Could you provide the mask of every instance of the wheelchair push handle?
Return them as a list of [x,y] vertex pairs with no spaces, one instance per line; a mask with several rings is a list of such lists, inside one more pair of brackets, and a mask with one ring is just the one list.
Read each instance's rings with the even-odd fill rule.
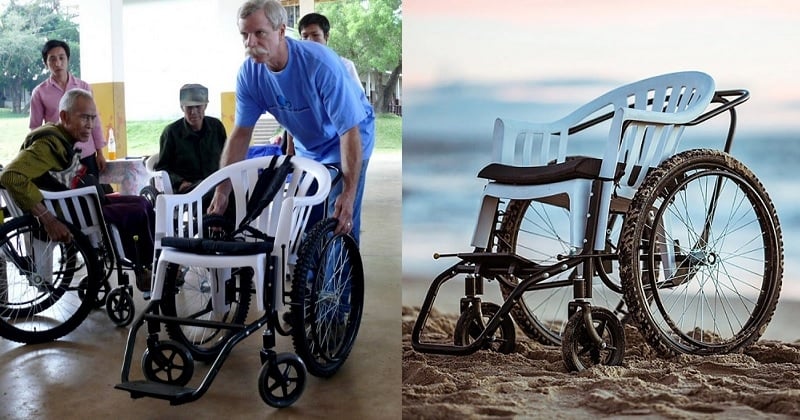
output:
[[749,99],[749,91],[742,89],[734,90],[720,90],[715,92],[712,103],[721,105],[707,111],[686,125],[691,126],[699,124],[724,112],[728,111],[730,114],[730,120],[724,148],[724,152],[730,153],[737,123],[737,117],[735,107]]

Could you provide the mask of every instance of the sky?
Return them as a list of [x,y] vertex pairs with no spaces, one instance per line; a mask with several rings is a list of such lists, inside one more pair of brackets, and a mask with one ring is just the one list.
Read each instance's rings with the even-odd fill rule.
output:
[[576,103],[585,102],[617,85],[672,71],[693,69],[707,72],[715,78],[718,89],[746,88],[753,94],[748,107],[758,113],[757,125],[791,125],[800,109],[800,67],[795,49],[800,42],[800,2],[785,0],[762,2],[720,0],[692,1],[687,0],[640,2],[616,0],[604,1],[579,0],[569,1],[513,0],[494,2],[471,0],[406,0],[404,4],[404,105],[412,105],[417,93],[445,84],[462,83],[499,83],[492,96],[511,101],[531,101],[533,95],[551,94],[562,95],[574,92],[531,91],[521,86],[526,81],[578,80],[594,79],[609,81],[597,91],[576,92],[584,96],[569,98]]

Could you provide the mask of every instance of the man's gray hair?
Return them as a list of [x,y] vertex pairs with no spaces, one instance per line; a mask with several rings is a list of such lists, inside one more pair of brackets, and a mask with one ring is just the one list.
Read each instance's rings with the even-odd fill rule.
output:
[[247,0],[240,8],[238,14],[239,19],[243,19],[260,10],[263,12],[272,25],[272,30],[278,30],[281,25],[287,25],[288,21],[287,12],[278,0]]
[[93,99],[93,96],[91,92],[87,90],[79,88],[74,88],[69,90],[64,94],[59,102],[59,111],[65,111],[69,113],[75,108],[78,99],[81,98]]

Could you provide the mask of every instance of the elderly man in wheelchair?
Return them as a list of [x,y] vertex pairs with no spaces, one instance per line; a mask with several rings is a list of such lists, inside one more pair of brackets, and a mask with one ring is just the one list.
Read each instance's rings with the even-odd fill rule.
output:
[[[60,121],[34,130],[27,136],[19,153],[3,170],[0,180],[5,200],[13,204],[20,214],[10,213],[33,227],[15,229],[7,220],[2,247],[6,259],[11,255],[29,254],[15,261],[21,272],[20,261],[38,259],[33,265],[54,264],[49,277],[36,270],[37,277],[42,277],[43,287],[52,288],[48,301],[52,304],[63,299],[61,295],[75,290],[76,282],[59,287],[55,282],[60,282],[74,274],[84,275],[84,286],[77,287],[78,294],[101,297],[100,283],[111,275],[111,264],[124,260],[135,271],[139,289],[149,290],[150,279],[149,268],[153,255],[153,239],[154,219],[153,208],[146,199],[136,196],[105,196],[98,187],[97,193],[90,188],[85,189],[89,194],[53,193],[68,190],[67,186],[57,180],[65,178],[63,172],[73,170],[76,156],[74,150],[75,143],[89,140],[92,128],[96,122],[96,106],[91,93],[80,88],[66,92],[59,105]],[[61,330],[50,335],[37,334],[50,329],[39,326],[28,331],[28,337],[18,336],[23,342],[42,341],[58,338],[68,332]],[[20,303],[4,298],[0,307],[9,321],[0,326],[0,334],[10,335],[2,329],[10,326],[13,337],[15,328],[9,325],[18,313],[7,313],[11,307]],[[109,316],[119,325],[127,325],[132,317],[132,301],[128,292],[124,313],[116,319],[109,308]],[[97,256],[98,247],[109,251],[109,231],[121,242],[122,248]],[[79,264],[68,262],[77,255],[84,255],[80,243],[85,240],[93,242],[84,261]],[[33,253],[31,244],[41,242],[47,250],[49,258]],[[74,327],[86,316],[82,310],[75,311],[77,321],[63,322]],[[12,292],[11,279],[4,279],[3,297]],[[54,195],[72,194],[72,198],[48,199]],[[97,183],[83,178],[77,186]],[[28,228],[28,237],[19,233]],[[39,309],[28,309],[39,316]],[[84,303],[69,306],[84,308]],[[9,236],[21,238],[14,243]],[[27,213],[37,219],[34,224]],[[78,268],[85,270],[78,274]]]

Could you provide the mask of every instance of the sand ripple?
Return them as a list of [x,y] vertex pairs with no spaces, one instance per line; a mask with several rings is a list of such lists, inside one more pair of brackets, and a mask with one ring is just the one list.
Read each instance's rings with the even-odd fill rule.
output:
[[[403,307],[403,419],[490,418],[569,418],[626,416],[656,418],[776,418],[800,416],[800,344],[774,341],[760,341],[742,353],[716,356],[682,356],[667,360],[658,358],[633,328],[626,327],[627,346],[624,366],[600,366],[578,373],[568,373],[564,367],[559,348],[543,346],[528,339],[521,331],[517,332],[517,346],[514,353],[505,355],[483,350],[467,356],[446,356],[417,353],[410,346],[410,335],[416,314],[415,309]],[[455,324],[455,316],[433,313],[425,332],[449,341]]]

